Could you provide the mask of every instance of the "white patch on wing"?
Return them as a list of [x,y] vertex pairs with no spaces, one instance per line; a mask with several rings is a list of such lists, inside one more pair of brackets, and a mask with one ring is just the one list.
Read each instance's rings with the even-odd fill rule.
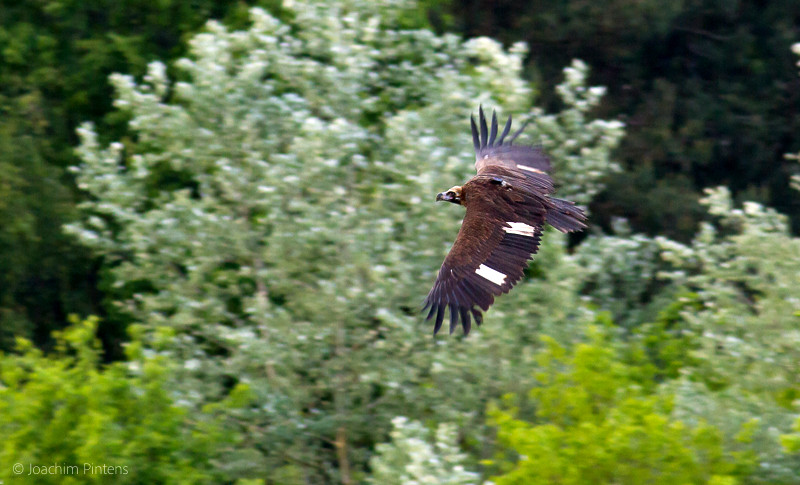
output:
[[510,221],[506,223],[511,227],[503,227],[504,231],[508,233],[521,235],[524,236],[533,237],[535,233],[535,228],[525,223],[521,222],[510,222]]
[[475,273],[484,278],[499,286],[501,286],[505,281],[506,275],[498,271],[483,264],[481,264],[475,271]]
[[521,169],[540,174],[544,174],[545,172],[543,171],[529,166],[518,164],[517,167]]

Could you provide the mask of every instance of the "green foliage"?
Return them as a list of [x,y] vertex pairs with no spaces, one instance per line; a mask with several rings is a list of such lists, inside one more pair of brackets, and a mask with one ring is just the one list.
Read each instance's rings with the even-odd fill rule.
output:
[[542,368],[537,374],[538,386],[532,389],[529,396],[537,412],[531,423],[517,418],[509,397],[506,406],[490,410],[491,422],[498,427],[498,441],[520,458],[510,462],[503,454],[496,466],[504,472],[493,479],[498,485],[551,483],[568,484],[599,483],[637,484],[734,483],[749,474],[754,465],[753,457],[747,452],[728,452],[723,445],[723,437],[719,430],[702,422],[690,425],[671,417],[671,398],[645,389],[638,384],[638,368],[623,364],[602,332],[590,328],[590,340],[569,351],[552,340],[545,338],[546,348],[538,357]]
[[91,262],[88,251],[63,234],[60,223],[76,216],[71,192],[60,181],[61,170],[51,166],[38,154],[35,134],[25,130],[23,123],[29,117],[25,114],[0,105],[0,116],[4,120],[0,125],[0,350],[13,349],[15,336],[25,336],[39,345],[46,344],[51,330],[62,327],[65,322],[67,312],[91,313],[94,307],[91,297],[95,291],[90,280],[84,278],[85,271]]
[[[678,84],[668,76],[625,87],[612,77],[611,96],[625,105],[625,92],[657,92],[644,111],[634,106],[631,126],[641,134],[622,151],[642,158],[636,170],[608,179],[620,167],[610,159],[623,134],[622,122],[591,119],[614,108],[600,102],[606,90],[587,86],[588,66],[573,60],[550,98],[547,85],[531,86],[522,77],[528,48],[483,37],[467,40],[423,30],[425,5],[397,0],[291,1],[243,15],[243,4],[160,2],[144,14],[124,2],[104,7],[47,2],[15,7],[13,26],[0,29],[3,116],[0,140],[0,340],[27,333],[39,341],[63,313],[89,304],[62,283],[90,260],[71,249],[77,240],[101,260],[110,313],[132,324],[126,362],[102,367],[93,319],[57,335],[53,356],[46,356],[22,339],[17,353],[0,356],[1,462],[128,464],[130,482],[343,483],[479,483],[479,463],[501,483],[798,483],[798,283],[800,247],[783,215],[756,203],[735,204],[728,189],[709,190],[707,222],[690,242],[693,220],[703,212],[684,191],[689,176],[707,180],[699,168],[726,157],[725,137],[742,117],[723,118],[715,99],[692,98],[697,83]],[[561,195],[594,206],[594,221],[609,222],[613,236],[596,231],[580,242],[546,230],[540,252],[511,297],[501,297],[472,337],[430,339],[417,309],[459,227],[460,208],[435,206],[432,195],[473,174],[467,114],[480,104],[531,122],[525,143],[542,143],[552,156]],[[614,6],[545,4],[538,18],[520,17],[520,25],[587,13],[617,36],[595,45],[598,51],[654,56],[661,44],[630,43],[644,35],[668,37],[696,4],[620,1]],[[68,159],[66,142],[77,117],[97,122],[81,126],[75,180],[85,196],[79,220],[60,233],[59,222],[72,217],[71,196],[50,164]],[[188,42],[188,57],[171,64],[145,61],[176,56],[203,15],[226,17],[242,31],[213,22]],[[664,227],[685,242],[633,233],[622,219],[604,220],[622,205],[636,227]],[[56,309],[42,312],[33,332],[28,320],[41,288],[58,288]],[[111,76],[116,110],[104,117],[110,101],[103,79],[110,68],[128,73]],[[487,404],[505,395],[515,396],[490,414],[499,436],[486,420]],[[758,179],[761,163],[752,163],[732,184]],[[536,89],[556,111],[530,107]],[[665,157],[681,166],[677,180],[666,175]],[[580,20],[567,29],[579,38],[589,24]],[[764,161],[762,148],[734,153]],[[560,29],[536,29],[531,35],[563,35]],[[643,12],[648,15],[636,29],[623,29]],[[608,64],[601,63],[595,76],[608,79]],[[92,476],[88,480],[118,482],[120,477]],[[551,53],[554,60],[571,51],[569,46]],[[706,133],[709,118],[722,135]],[[160,44],[148,28],[170,37]],[[87,481],[87,476],[46,478]],[[772,90],[760,74],[752,80]],[[48,278],[30,279],[34,268]]]
[[[112,87],[105,81],[112,72],[121,71],[143,74],[149,59],[175,57],[185,49],[182,37],[195,32],[210,17],[235,19],[244,9],[247,2],[224,5],[212,0],[201,0],[191,4],[170,0],[151,2],[120,1],[116,2],[83,2],[75,0],[44,0],[39,2],[2,2],[3,15],[0,19],[0,76],[3,80],[0,99],[20,112],[33,115],[13,122],[28,127],[31,135],[44,145],[36,148],[37,156],[62,167],[71,160],[72,143],[76,141],[74,130],[78,123],[87,119],[99,120],[111,109]],[[118,119],[110,124],[118,128],[122,120]]]
[[[81,206],[87,217],[68,229],[104,258],[118,309],[140,323],[144,344],[185,364],[175,374],[175,392],[196,406],[225,397],[236,383],[245,383],[254,393],[254,403],[229,415],[229,425],[247,435],[231,476],[249,477],[253,467],[302,471],[304,480],[318,483],[356,480],[367,466],[370,448],[385,439],[394,416],[458,423],[471,447],[481,449],[485,428],[480,412],[497,393],[524,390],[532,369],[536,330],[546,327],[568,331],[592,314],[576,302],[566,280],[559,295],[539,306],[497,307],[478,336],[469,340],[431,341],[416,310],[457,231],[462,214],[454,207],[434,206],[433,194],[467,178],[474,168],[467,116],[478,105],[528,107],[531,90],[520,77],[525,46],[515,45],[507,51],[488,38],[463,41],[454,36],[400,28],[412,4],[390,1],[286,2],[283,21],[259,9],[252,11],[252,28],[233,32],[214,22],[190,42],[190,57],[176,62],[177,81],[171,80],[163,63],[152,63],[143,84],[123,75],[113,75],[117,106],[129,119],[134,138],[105,146],[91,125],[81,127],[80,166],[75,168],[78,185],[92,197]],[[532,139],[568,140],[570,149],[558,163],[575,196],[602,188],[601,175],[612,167],[607,155],[622,134],[619,123],[590,121],[585,112],[602,91],[584,86],[586,67],[576,62],[562,87],[568,115],[534,115],[542,134],[530,129]],[[550,233],[541,260],[558,265],[565,240]],[[522,301],[545,298],[537,280],[515,292]],[[591,173],[580,179],[582,151],[590,153]],[[572,140],[568,133],[592,133]]]
[[[23,477],[41,483],[211,483],[221,478],[211,461],[221,455],[224,446],[231,443],[230,435],[224,433],[214,413],[187,412],[189,408],[178,403],[170,389],[170,375],[173,365],[161,357],[150,358],[141,353],[131,353],[129,361],[100,368],[99,342],[95,338],[97,319],[90,318],[82,322],[75,320],[73,325],[55,335],[56,352],[46,357],[27,340],[19,339],[16,353],[0,354],[0,431],[3,437],[0,447],[0,480],[11,482],[19,478],[12,471],[12,464],[21,463],[24,468]],[[53,465],[70,466],[75,468],[51,469],[50,473],[28,475],[32,467],[48,467]]]
[[672,396],[675,417],[687,422],[703,421],[719,429],[728,441],[734,440],[744,425],[752,428],[750,447],[761,465],[755,473],[759,481],[773,483],[795,483],[800,473],[799,457],[785,454],[778,439],[782,432],[786,443],[792,440],[790,430],[797,404],[797,327],[800,308],[796,293],[800,271],[800,239],[791,236],[785,216],[754,202],[744,202],[742,209],[735,207],[727,188],[707,190],[707,198],[703,200],[715,222],[705,224],[689,246],[665,238],[631,235],[618,223],[618,235],[590,237],[571,256],[588,270],[576,277],[580,288],[597,308],[613,312],[628,329],[621,350],[624,360],[644,370],[638,385],[648,388],[661,381],[661,389]]
[[644,366],[651,368],[642,384],[655,383],[667,378],[673,379],[679,377],[682,371],[697,364],[695,353],[699,346],[698,341],[700,334],[699,330],[690,326],[682,317],[682,313],[700,310],[702,306],[697,293],[678,293],[674,301],[661,310],[654,322],[642,324],[635,329],[629,350],[632,361]]
[[697,293],[702,308],[682,312],[681,316],[691,327],[703,329],[698,355],[707,365],[697,368],[704,378],[723,386],[732,382],[755,391],[779,392],[797,382],[800,336],[797,330],[800,302],[796,291],[800,282],[800,239],[790,236],[787,219],[773,210],[748,201],[742,209],[734,208],[729,191],[725,187],[706,191],[708,196],[702,201],[718,219],[718,224],[703,224],[700,231],[689,247],[662,238],[658,239],[662,249],[661,257],[674,266],[674,270],[663,275],[675,284]]
[[434,434],[418,422],[409,422],[405,417],[397,417],[392,420],[391,442],[377,445],[376,454],[370,461],[372,473],[368,483],[383,485],[403,485],[420,483],[450,485],[472,485],[477,483],[478,474],[464,470],[466,455],[459,452],[455,425],[440,424]]
[[535,110],[534,124],[538,132],[543,145],[556,162],[554,168],[559,175],[559,195],[574,201],[579,204],[588,204],[598,192],[604,188],[602,181],[611,173],[619,171],[619,166],[611,160],[611,152],[620,142],[624,134],[624,124],[616,120],[589,119],[589,113],[598,106],[606,91],[604,87],[598,86],[587,88],[588,67],[583,61],[573,60],[571,66],[564,69],[565,81],[556,87],[556,91],[566,106],[564,110],[554,115],[546,115],[542,109]]
[[[790,184],[793,189],[800,192],[800,173],[796,173],[791,176]],[[796,55],[800,56],[800,43],[797,43],[792,46],[792,50]],[[800,160],[800,153],[795,154],[787,154],[786,158],[790,160]],[[800,61],[798,61],[796,66],[800,67]]]
[[632,327],[650,319],[653,311],[649,304],[663,284],[658,277],[658,272],[661,268],[658,259],[658,244],[651,238],[640,234],[632,235],[626,220],[616,220],[614,223],[615,235],[596,234],[588,237],[575,252],[574,258],[581,271],[577,276],[580,280],[580,290],[595,304],[610,312],[614,321],[623,327]]
[[616,156],[624,170],[608,179],[608,190],[592,203],[594,221],[608,228],[613,217],[627,217],[637,232],[664,235],[683,242],[690,240],[705,213],[697,203],[703,187],[727,185],[739,201],[752,200],[772,206],[793,218],[795,234],[800,228],[800,194],[791,193],[785,179],[791,165],[782,159],[784,153],[798,151],[800,101],[790,45],[797,41],[798,2],[792,0],[752,1],[685,0],[666,2],[655,0],[613,0],[605,2],[526,0],[505,0],[501,9],[492,0],[453,0],[454,24],[468,36],[489,35],[504,42],[527,41],[532,53],[526,61],[526,76],[537,83],[544,106],[557,106],[559,102],[554,86],[564,64],[578,57],[593,67],[592,82],[609,87],[609,94],[600,108],[600,117],[622,117],[630,129]]
[[797,419],[792,427],[793,433],[783,435],[780,437],[781,443],[787,453],[796,453],[800,452],[800,418]]
[[680,323],[696,336],[691,354],[694,365],[684,368],[681,379],[669,384],[676,394],[676,412],[682,416],[704,419],[733,434],[736,427],[748,422],[757,422],[753,436],[753,449],[758,452],[760,479],[772,483],[795,483],[800,475],[800,461],[797,456],[785,455],[779,444],[779,433],[787,432],[795,416],[797,389],[797,329],[800,306],[796,291],[800,269],[800,239],[790,236],[786,217],[756,203],[746,202],[741,209],[734,207],[728,189],[709,190],[703,202],[717,219],[716,224],[704,224],[690,247],[660,238],[661,257],[674,268],[662,275],[678,287],[690,289],[696,296],[698,303],[679,312]]
[[[199,29],[209,17],[224,18],[233,23],[246,21],[246,0],[237,2],[161,0],[157,2],[49,0],[22,2],[1,0],[0,5],[0,171],[0,349],[11,350],[16,335],[32,339],[38,345],[48,349],[51,331],[67,325],[67,314],[102,314],[102,282],[89,252],[61,232],[61,225],[75,217],[76,190],[64,168],[75,162],[76,128],[81,121],[93,120],[99,123],[108,139],[123,136],[126,120],[119,112],[111,112],[112,88],[107,79],[112,72],[124,71],[141,77],[148,61],[154,58],[175,58],[185,50],[185,37]],[[113,358],[122,358],[118,345],[124,334],[123,321],[103,320],[100,334],[107,348],[114,348]]]
[[796,289],[800,283],[800,239],[791,236],[786,217],[755,202],[745,202],[742,209],[735,208],[728,189],[707,189],[707,197],[701,201],[716,219],[715,223],[705,223],[691,244],[685,245],[660,236],[655,238],[629,234],[623,226],[618,225],[619,236],[598,236],[587,238],[573,256],[585,271],[580,276],[583,292],[601,309],[609,311],[625,326],[630,328],[661,319],[654,314],[662,313],[669,326],[680,328],[683,335],[698,335],[692,355],[698,364],[690,371],[710,385],[725,386],[733,379],[752,390],[771,390],[776,392],[794,384],[798,359],[796,325],[800,302],[796,297]]

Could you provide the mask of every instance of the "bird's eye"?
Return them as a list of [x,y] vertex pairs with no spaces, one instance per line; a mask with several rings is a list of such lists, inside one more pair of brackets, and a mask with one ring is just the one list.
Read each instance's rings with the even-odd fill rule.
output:
[[456,195],[454,191],[448,191],[447,194],[450,197],[455,197]]

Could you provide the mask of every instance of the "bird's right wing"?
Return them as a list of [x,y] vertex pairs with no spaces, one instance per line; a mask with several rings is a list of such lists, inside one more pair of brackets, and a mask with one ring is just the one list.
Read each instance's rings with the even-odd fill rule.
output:
[[476,124],[474,117],[470,117],[473,140],[476,156],[475,168],[479,175],[494,168],[503,168],[516,171],[529,178],[540,179],[544,176],[548,180],[552,190],[552,181],[547,174],[551,169],[550,161],[541,147],[535,147],[520,145],[512,145],[514,139],[521,134],[525,127],[525,124],[507,140],[506,139],[511,127],[511,115],[508,119],[502,132],[498,137],[498,125],[496,113],[493,112],[490,132],[482,107],[479,107],[479,125]]

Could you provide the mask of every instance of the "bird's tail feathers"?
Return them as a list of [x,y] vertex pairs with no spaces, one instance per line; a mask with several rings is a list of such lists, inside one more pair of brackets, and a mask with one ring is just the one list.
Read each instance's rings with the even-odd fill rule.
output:
[[585,212],[570,201],[550,197],[549,199],[551,206],[547,209],[546,222],[558,230],[564,233],[579,231],[587,227],[585,223],[586,217]]

